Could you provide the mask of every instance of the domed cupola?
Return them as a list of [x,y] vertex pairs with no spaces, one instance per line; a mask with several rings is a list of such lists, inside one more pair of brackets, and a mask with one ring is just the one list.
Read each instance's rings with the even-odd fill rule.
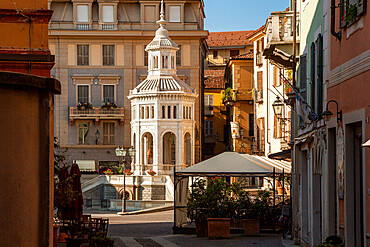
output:
[[136,158],[134,162],[134,170],[135,174],[145,175],[145,171],[149,169],[155,170],[158,174],[169,175],[175,165],[181,168],[185,165],[189,165],[193,164],[195,156],[193,151],[195,146],[195,101],[198,95],[194,89],[177,77],[176,62],[176,53],[179,49],[177,44],[171,40],[165,27],[163,0],[162,0],[160,18],[157,22],[160,26],[154,38],[146,47],[148,54],[148,77],[130,92],[128,97],[131,101],[131,137],[132,143],[136,150]]

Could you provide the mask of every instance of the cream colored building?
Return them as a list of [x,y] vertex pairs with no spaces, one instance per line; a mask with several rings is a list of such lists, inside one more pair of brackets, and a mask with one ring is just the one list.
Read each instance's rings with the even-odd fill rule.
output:
[[[75,160],[97,165],[111,161],[117,161],[114,150],[118,145],[131,146],[131,110],[130,101],[127,97],[130,91],[146,78],[148,73],[148,54],[145,50],[145,46],[152,40],[158,27],[156,22],[159,18],[160,10],[160,0],[149,1],[145,0],[135,1],[113,0],[102,1],[98,0],[50,0],[49,5],[54,12],[49,28],[50,50],[55,56],[56,64],[51,74],[61,81],[62,87],[62,95],[55,97],[55,136],[59,138],[62,147],[69,147],[69,161]],[[208,32],[204,30],[204,5],[202,0],[187,1],[164,1],[166,18],[169,22],[166,27],[172,40],[180,46],[176,56],[178,77],[201,94],[201,81],[206,48],[204,40],[208,37]],[[195,125],[194,134],[194,162],[199,162],[201,155],[201,118],[200,97],[195,100],[194,115]],[[93,109],[83,110],[77,108],[79,102],[92,103]],[[109,110],[104,110],[100,107],[106,102],[113,103],[118,106]]]

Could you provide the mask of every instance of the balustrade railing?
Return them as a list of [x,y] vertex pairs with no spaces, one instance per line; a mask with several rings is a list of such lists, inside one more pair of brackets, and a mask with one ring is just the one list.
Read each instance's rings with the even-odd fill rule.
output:
[[[293,12],[291,11],[286,11],[284,12],[272,12],[270,17],[268,18],[267,23],[267,44],[281,43],[288,42],[293,42]],[[299,35],[298,28],[297,29],[297,40],[299,39]],[[297,13],[297,20],[299,17],[299,13]]]

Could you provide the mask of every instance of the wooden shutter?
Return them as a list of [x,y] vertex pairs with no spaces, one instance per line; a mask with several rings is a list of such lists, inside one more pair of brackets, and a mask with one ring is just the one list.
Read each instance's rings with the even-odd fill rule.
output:
[[300,56],[300,73],[299,88],[300,92],[306,102],[307,100],[307,96],[306,92],[307,84],[307,57],[304,53],[304,55]]
[[249,136],[254,136],[254,114],[249,114]]
[[278,69],[275,65],[273,68],[273,85],[276,86],[278,85],[277,79],[278,81],[278,74],[277,76],[278,72]]
[[263,88],[263,84],[261,83],[263,83],[262,79],[263,73],[262,71],[258,71],[257,74],[257,90],[262,90]]

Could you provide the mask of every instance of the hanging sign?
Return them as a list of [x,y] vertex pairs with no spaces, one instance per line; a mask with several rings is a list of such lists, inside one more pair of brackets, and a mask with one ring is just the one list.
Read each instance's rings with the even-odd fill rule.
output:
[[344,164],[344,137],[343,128],[339,126],[337,132],[337,142],[336,147],[337,173],[338,197],[341,199],[345,198],[344,197],[344,168],[343,170]]
[[231,130],[232,138],[235,139],[240,137],[239,132],[239,122],[233,122],[229,123],[231,124]]

